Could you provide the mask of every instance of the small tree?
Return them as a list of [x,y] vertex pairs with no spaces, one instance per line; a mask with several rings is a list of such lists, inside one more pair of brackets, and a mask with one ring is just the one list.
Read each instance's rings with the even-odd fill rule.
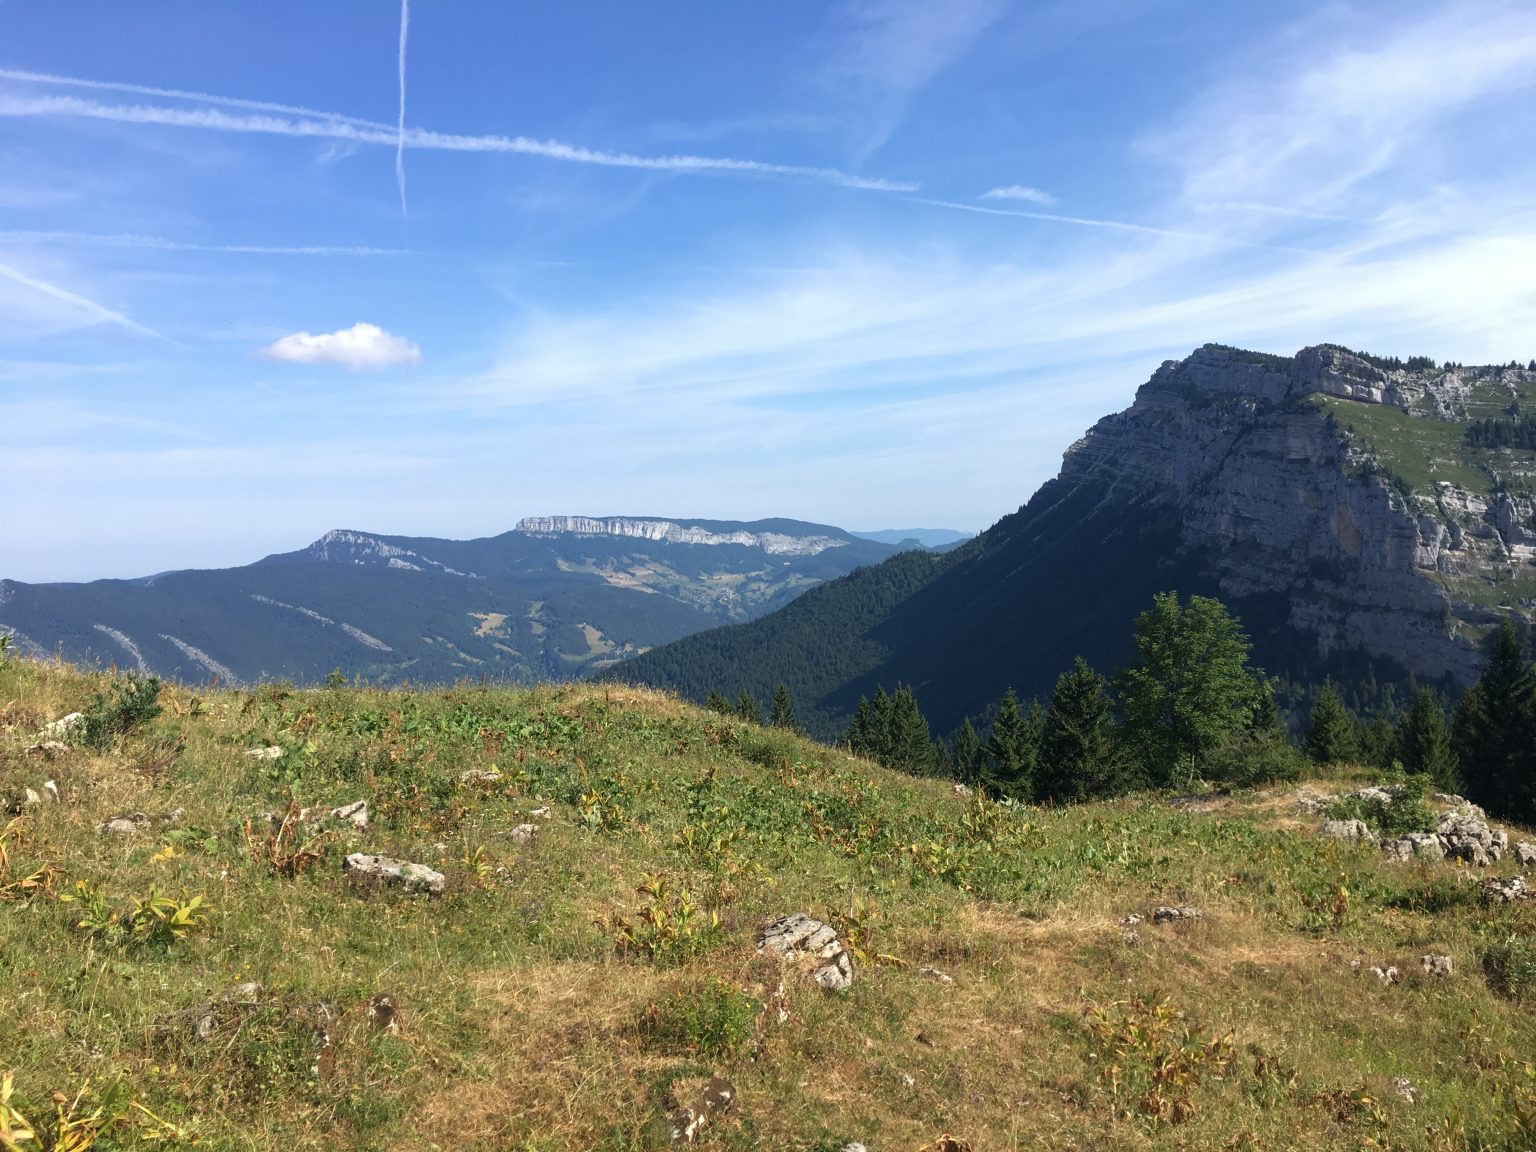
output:
[[1156,784],[1171,784],[1181,772],[1193,781],[1204,757],[1230,734],[1244,728],[1252,715],[1254,700],[1254,672],[1247,663],[1251,645],[1240,625],[1219,600],[1192,595],[1185,607],[1174,592],[1155,595],[1153,607],[1138,618],[1135,624],[1136,656],[1115,679],[1129,737],[1138,745],[1147,770]]
[[1309,714],[1307,731],[1303,744],[1304,750],[1315,763],[1323,765],[1353,760],[1358,750],[1354,718],[1334,687],[1331,680],[1327,678]]
[[776,686],[771,702],[769,724],[776,727],[794,729],[797,725],[793,704],[786,685],[782,681]]
[[732,713],[733,709],[729,701],[718,690],[712,690],[708,695],[705,706],[710,711],[723,715],[728,715]]
[[1021,713],[1014,689],[1009,688],[1003,698],[986,747],[989,762],[983,768],[982,777],[986,787],[1001,796],[1026,802],[1034,798],[1033,776],[1038,745],[1038,727],[1033,730],[1028,718]]
[[1072,669],[1059,677],[1044,713],[1035,778],[1035,796],[1059,803],[1079,802],[1096,796],[1113,795],[1127,790],[1129,782],[1106,681],[1079,656]]
[[1513,624],[1506,618],[1494,636],[1485,670],[1478,682],[1464,695],[1457,710],[1454,728],[1454,743],[1469,797],[1501,816],[1526,820],[1536,818],[1536,714],[1536,675],[1527,661]]
[[985,755],[982,744],[968,716],[962,723],[953,740],[952,761],[955,775],[960,780],[967,783],[974,784],[980,779]]
[[1432,690],[1425,688],[1420,691],[1411,708],[1402,716],[1395,730],[1394,745],[1395,756],[1409,774],[1424,774],[1437,786],[1449,792],[1460,786],[1450,733],[1441,703]]
[[891,698],[890,739],[885,766],[921,775],[931,773],[934,767],[934,751],[929,724],[920,711],[913,692],[909,686],[899,685]]
[[739,717],[745,720],[760,724],[762,719],[760,711],[751,693],[744,690],[739,696],[735,711]]

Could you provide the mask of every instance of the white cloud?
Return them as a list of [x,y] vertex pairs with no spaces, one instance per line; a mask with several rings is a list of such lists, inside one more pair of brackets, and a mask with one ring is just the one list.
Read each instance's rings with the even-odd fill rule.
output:
[[367,323],[358,323],[349,328],[317,335],[302,332],[282,337],[264,350],[263,355],[271,359],[307,364],[342,364],[355,371],[380,369],[400,365],[421,363],[421,353],[419,347],[407,339],[388,333],[378,326]]
[[982,199],[1017,200],[1047,206],[1055,204],[1057,198],[1042,190],[1029,186],[1018,184],[994,187],[983,194]]

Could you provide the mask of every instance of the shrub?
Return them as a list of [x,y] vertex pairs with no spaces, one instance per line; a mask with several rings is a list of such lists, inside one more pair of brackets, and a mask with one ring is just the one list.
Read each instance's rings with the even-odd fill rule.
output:
[[1536,993],[1536,940],[1513,934],[1486,949],[1483,958],[1483,968],[1486,981],[1493,990],[1510,999],[1523,1000]]
[[1389,838],[1399,837],[1412,832],[1431,831],[1435,826],[1435,816],[1424,800],[1433,782],[1427,774],[1412,774],[1396,787],[1388,802],[1354,796],[1340,797],[1329,804],[1325,812],[1330,819],[1341,820],[1360,819],[1379,835]]
[[670,1048],[679,1048],[711,1060],[738,1056],[749,1050],[755,1040],[757,1019],[763,1006],[750,996],[717,979],[711,978],[701,986],[688,987],[675,992],[663,1003],[650,1005],[641,1016],[641,1029],[647,1043]]
[[110,697],[102,693],[97,693],[77,730],[81,742],[97,751],[105,751],[116,737],[127,734],[160,715],[162,710],[158,702],[162,684],[157,677],[140,677],[130,672],[124,679],[113,684]]

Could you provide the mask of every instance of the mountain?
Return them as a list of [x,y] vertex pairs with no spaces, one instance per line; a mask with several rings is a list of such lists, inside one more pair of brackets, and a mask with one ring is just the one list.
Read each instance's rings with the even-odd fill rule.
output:
[[16,632],[22,645],[85,663],[114,664],[181,680],[251,682],[274,678],[313,682],[335,668],[376,681],[448,681],[480,674],[512,680],[566,679],[705,628],[749,619],[781,606],[809,587],[894,555],[897,547],[857,538],[839,528],[778,518],[747,523],[649,517],[554,516],[525,518],[512,532],[467,542],[333,530],[305,548],[232,569],[175,571],[141,579],[71,584],[29,584],[0,580],[0,629]]
[[914,528],[912,529],[889,529],[874,531],[851,533],[860,538],[890,544],[903,544],[913,541],[929,549],[939,549],[956,545],[970,538],[972,534],[951,529],[939,528]]
[[1127,410],[1103,419],[1067,450],[1060,473],[1018,510],[947,556],[911,552],[829,583],[772,615],[742,626],[707,631],[627,661],[611,675],[702,698],[709,690],[765,696],[781,680],[792,690],[800,719],[814,732],[832,736],[877,684],[909,683],[939,732],[984,712],[1010,685],[1026,696],[1044,694],[1077,654],[1107,672],[1128,657],[1132,622],[1159,590],[1219,596],[1237,612],[1256,642],[1256,657],[1271,672],[1310,682],[1330,674],[1359,683],[1408,678],[1465,685],[1478,671],[1481,639],[1505,613],[1529,619],[1536,600],[1536,451],[1500,444],[1536,441],[1527,406],[1536,391],[1536,365],[1476,368],[1372,357],[1325,344],[1283,357],[1209,345],[1158,368]]

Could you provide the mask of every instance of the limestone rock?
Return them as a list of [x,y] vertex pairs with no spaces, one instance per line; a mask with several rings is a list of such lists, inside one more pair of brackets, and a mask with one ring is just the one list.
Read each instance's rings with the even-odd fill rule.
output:
[[924,966],[919,969],[919,974],[924,976],[938,983],[947,985],[955,983],[953,977],[933,967]]
[[1447,810],[1439,815],[1435,829],[1446,849],[1446,856],[1477,866],[1485,866],[1500,859],[1507,844],[1507,833],[1496,832],[1486,822],[1467,811]]
[[1377,977],[1383,985],[1389,986],[1398,982],[1400,974],[1398,969],[1394,966],[1372,966],[1367,970]]
[[513,828],[509,834],[510,839],[516,844],[525,845],[530,844],[540,831],[539,825],[531,823],[524,823]]
[[1153,924],[1183,924],[1198,921],[1203,918],[1203,912],[1200,908],[1191,906],[1160,906],[1153,909],[1151,915]]
[[758,933],[758,950],[771,952],[787,963],[810,959],[815,982],[827,991],[844,991],[851,985],[853,977],[852,961],[833,928],[802,913],[795,913],[764,924]]
[[399,1031],[399,1011],[395,998],[387,992],[377,992],[370,998],[368,1014],[372,1027],[376,1031],[394,1034]]
[[446,878],[443,874],[423,865],[379,855],[352,853],[345,858],[344,871],[350,875],[387,884],[398,884],[408,892],[425,892],[432,895],[442,894],[446,886]]
[[183,810],[177,809],[169,813],[149,814],[139,811],[124,813],[110,817],[98,825],[98,833],[107,835],[122,836],[134,835],[156,824],[176,824],[183,815]]
[[284,753],[282,746],[265,746],[247,750],[243,753],[247,757],[259,761],[280,759]]
[[678,1107],[673,1115],[670,1127],[670,1139],[673,1144],[693,1143],[707,1125],[732,1105],[736,1096],[736,1090],[730,1082],[715,1075],[707,1080],[689,1100]]
[[530,810],[529,815],[536,820],[547,820],[552,814],[552,808],[547,805]]
[[70,751],[70,745],[55,739],[50,739],[29,745],[24,750],[25,754],[43,756],[50,760],[58,756],[66,754]]
[[[296,821],[301,824],[328,821],[350,824],[354,829],[365,830],[369,827],[369,812],[366,799],[361,799],[350,803],[334,807],[318,805],[301,808],[296,812]],[[280,825],[287,816],[284,812],[268,811],[263,815],[275,826]]]
[[1514,850],[1517,863],[1523,867],[1536,866],[1536,843],[1525,841],[1515,843]]
[[1357,842],[1376,843],[1376,836],[1365,822],[1357,819],[1343,820],[1324,820],[1319,829],[1320,835],[1327,838],[1334,838]]
[[1480,885],[1480,895],[1484,904],[1506,903],[1529,898],[1530,892],[1522,876],[1516,876],[1506,879],[1491,877],[1485,878]]
[[1410,1105],[1416,1104],[1418,1100],[1418,1090],[1411,1080],[1405,1077],[1395,1077],[1392,1082],[1393,1091],[1400,1098]]
[[1432,976],[1451,976],[1453,968],[1453,960],[1451,955],[1424,954],[1419,957],[1419,962],[1421,970],[1424,974]]
[[472,768],[459,773],[458,782],[464,785],[488,785],[498,783],[502,780],[503,776],[499,769],[493,768],[486,769]]
[[79,712],[74,712],[44,725],[42,732],[45,737],[56,739],[66,736],[84,723],[84,715]]

